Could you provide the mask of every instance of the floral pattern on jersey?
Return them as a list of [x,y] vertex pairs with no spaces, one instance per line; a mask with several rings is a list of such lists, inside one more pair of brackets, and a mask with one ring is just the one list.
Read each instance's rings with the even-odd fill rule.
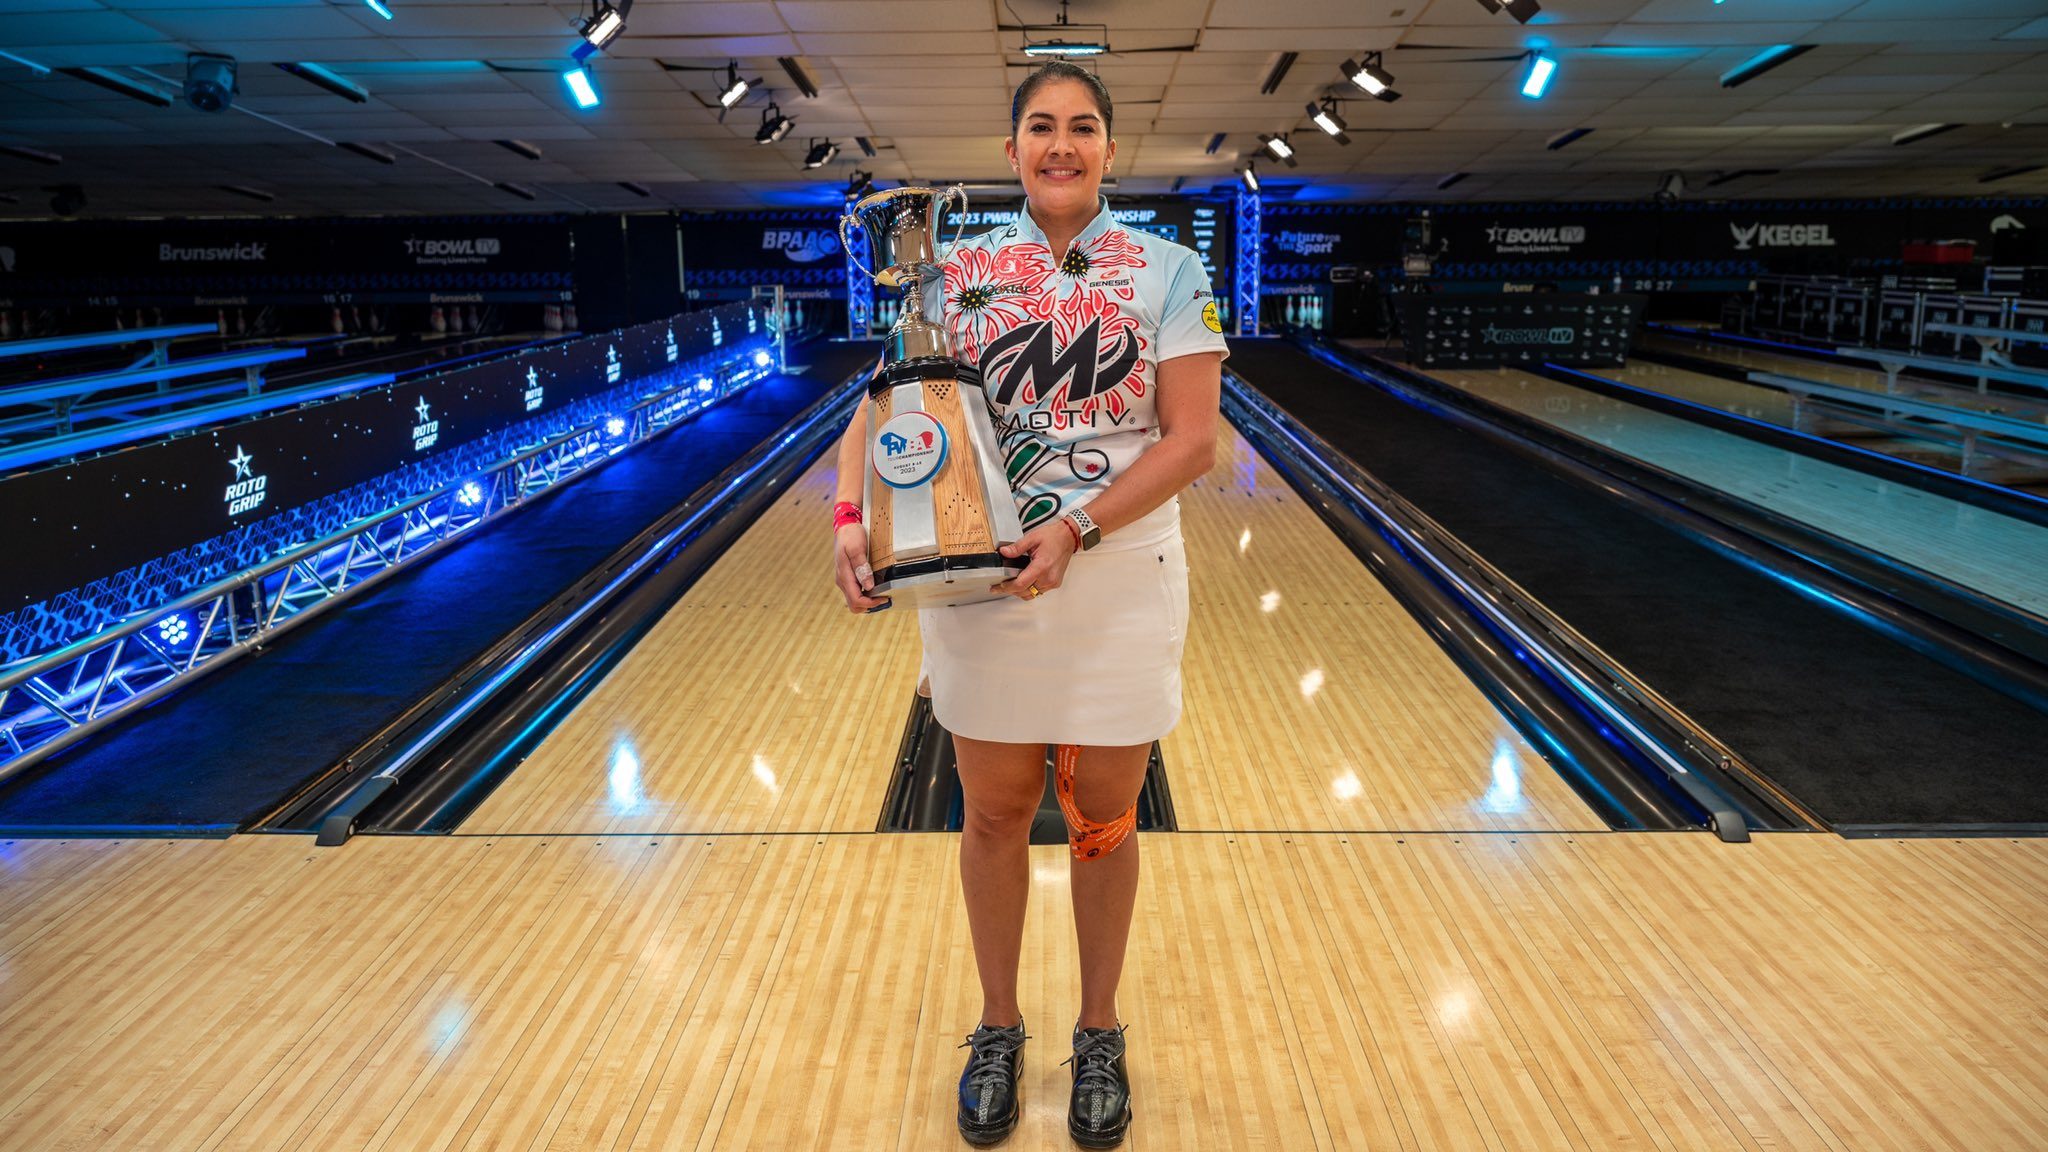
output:
[[1093,292],[1108,292],[1127,302],[1135,298],[1135,291],[1129,275],[1117,275],[1148,266],[1139,247],[1127,230],[1113,227],[1085,244],[1074,246],[1061,269],[1064,274],[1085,280],[1123,279],[1125,283],[1115,288],[1105,288],[1089,282],[1087,290]]
[[978,364],[989,342],[1033,315],[1039,306],[1041,288],[1054,274],[1048,249],[1039,244],[1015,244],[995,250],[973,247],[954,252],[943,269],[946,300],[953,312],[954,356],[967,364]]

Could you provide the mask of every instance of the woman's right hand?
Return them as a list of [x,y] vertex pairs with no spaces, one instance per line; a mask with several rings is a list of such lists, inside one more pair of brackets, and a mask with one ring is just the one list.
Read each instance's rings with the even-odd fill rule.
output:
[[867,562],[867,536],[864,524],[850,523],[840,526],[835,533],[834,560],[834,580],[845,599],[850,612],[864,613],[888,606],[891,602],[888,598],[865,595],[873,588],[873,578]]

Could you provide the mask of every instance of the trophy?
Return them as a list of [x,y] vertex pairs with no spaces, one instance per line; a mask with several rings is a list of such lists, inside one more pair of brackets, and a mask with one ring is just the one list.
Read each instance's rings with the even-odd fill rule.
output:
[[[997,598],[988,588],[1023,571],[1026,559],[1007,559],[997,551],[1023,534],[978,371],[952,359],[946,329],[923,316],[924,280],[941,277],[944,260],[938,249],[938,221],[945,204],[967,205],[964,190],[908,187],[874,193],[859,200],[839,222],[840,239],[852,253],[849,225],[864,229],[875,268],[860,267],[879,284],[903,288],[902,313],[885,339],[882,370],[870,381],[866,446],[865,503],[873,594],[918,607],[960,605]],[[964,218],[946,252],[958,242]]]

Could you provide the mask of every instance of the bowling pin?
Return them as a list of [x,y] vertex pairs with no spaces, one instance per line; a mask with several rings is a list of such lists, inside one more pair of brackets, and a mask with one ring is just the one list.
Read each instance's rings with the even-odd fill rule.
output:
[[218,335],[225,336],[228,332],[228,324],[225,316],[225,312],[224,308],[217,308],[216,326]]
[[580,331],[576,309],[572,302],[563,306],[563,323],[565,331]]
[[445,334],[447,330],[447,320],[442,306],[436,305],[431,308],[429,327],[434,334]]
[[339,335],[344,333],[345,327],[339,305],[331,307],[331,330],[333,334]]

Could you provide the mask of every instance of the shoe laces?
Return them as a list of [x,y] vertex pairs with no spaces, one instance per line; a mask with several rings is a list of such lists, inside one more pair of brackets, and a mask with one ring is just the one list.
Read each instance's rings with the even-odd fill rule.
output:
[[1021,1048],[1028,1038],[1021,1023],[1016,1026],[1004,1027],[980,1026],[959,1047],[971,1047],[973,1051],[965,1076],[966,1082],[978,1091],[996,1084],[1006,1084],[1010,1075],[1009,1059]]
[[1123,1036],[1129,1025],[1122,1025],[1112,1029],[1085,1029],[1077,1032],[1072,1056],[1060,1066],[1076,1065],[1075,1087],[1081,1091],[1110,1091],[1118,1087],[1119,1081],[1114,1064],[1125,1052]]

